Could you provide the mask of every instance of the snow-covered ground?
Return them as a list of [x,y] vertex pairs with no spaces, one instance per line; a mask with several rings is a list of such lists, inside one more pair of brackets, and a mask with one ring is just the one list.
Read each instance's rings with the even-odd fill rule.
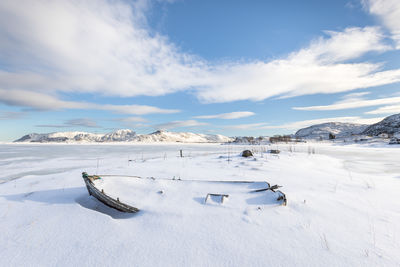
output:
[[[343,145],[324,143],[301,143],[294,145],[249,146],[208,144],[62,145],[26,144],[0,145],[0,266],[93,266],[97,265],[116,266],[399,266],[400,260],[400,146]],[[236,201],[233,194],[225,204],[203,204],[207,189],[192,182],[188,191],[181,186],[184,181],[169,181],[165,184],[159,183],[145,195],[136,178],[105,177],[101,182],[107,192],[143,210],[136,214],[123,214],[104,206],[88,194],[81,176],[82,170],[92,174],[112,174],[187,180],[231,180],[266,181],[281,186],[288,199],[288,206],[278,206],[264,199],[262,195],[252,196],[241,195],[241,201]],[[255,158],[240,158],[238,153],[246,148],[253,150]],[[211,193],[225,193],[221,184],[209,184]],[[282,152],[278,155],[263,153],[268,149],[279,148]],[[182,148],[184,157],[178,157]],[[157,194],[162,189],[164,194]]]

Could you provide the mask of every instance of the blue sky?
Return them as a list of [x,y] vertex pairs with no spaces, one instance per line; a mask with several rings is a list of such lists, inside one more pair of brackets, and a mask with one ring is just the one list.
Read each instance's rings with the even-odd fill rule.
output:
[[231,136],[240,135],[267,135],[291,133],[302,127],[329,121],[372,123],[400,111],[400,2],[396,0],[302,1],[196,1],[192,0],[168,1],[157,0],[125,1],[121,0],[63,1],[49,1],[8,0],[0,2],[0,141],[12,141],[29,132],[79,131],[106,132],[129,127],[139,133],[148,133],[159,129],[205,133],[218,133]]

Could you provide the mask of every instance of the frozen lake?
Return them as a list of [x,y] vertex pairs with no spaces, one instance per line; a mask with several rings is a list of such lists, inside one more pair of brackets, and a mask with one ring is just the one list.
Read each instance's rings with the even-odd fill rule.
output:
[[[400,146],[339,145],[307,143],[294,145],[242,146],[210,144],[110,145],[52,145],[36,144],[0,145],[0,226],[2,230],[0,237],[0,266],[85,266],[102,265],[125,266],[297,266],[398,266],[400,260],[400,203],[397,198],[400,191]],[[225,188],[219,184],[195,182],[186,185],[160,182],[153,184],[146,182],[141,184],[127,178],[101,181],[102,185],[113,194],[122,196],[129,203],[138,205],[141,211],[134,215],[121,214],[107,207],[88,195],[80,174],[84,171],[93,174],[134,175],[167,179],[210,181],[255,181],[281,185],[288,199],[288,206],[273,205],[262,195],[248,197],[246,189],[236,185]],[[206,192],[222,194],[225,189],[232,193],[228,203],[208,205],[203,202]],[[254,151],[255,158],[242,158],[237,155],[246,148]],[[169,201],[155,194],[160,188],[164,190]],[[264,153],[269,149],[281,149],[280,155]],[[182,149],[184,158],[179,157]]]
[[212,154],[239,153],[240,149],[239,147],[210,144],[179,145],[173,144],[150,145],[148,144],[123,145],[113,144],[103,144],[97,145],[93,144],[79,145],[52,144],[48,145],[44,144],[18,144],[16,145],[0,145],[0,165],[2,168],[2,173],[0,176],[0,183],[6,181],[16,179],[30,175],[36,175],[57,174],[65,172],[69,172],[73,169],[95,172],[100,171],[111,163],[123,166],[128,165],[130,159],[132,167],[134,161],[143,161],[151,159],[160,158],[166,159],[179,156],[181,148],[185,156],[191,156]]

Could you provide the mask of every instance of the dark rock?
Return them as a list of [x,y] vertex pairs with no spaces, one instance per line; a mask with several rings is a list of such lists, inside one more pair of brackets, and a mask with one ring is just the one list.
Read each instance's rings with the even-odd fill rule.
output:
[[272,149],[268,151],[269,153],[274,154],[279,154],[280,152],[281,151],[276,149]]
[[243,157],[252,157],[253,155],[251,151],[249,150],[244,150],[241,155]]
[[390,144],[400,144],[400,138],[392,138],[389,143]]

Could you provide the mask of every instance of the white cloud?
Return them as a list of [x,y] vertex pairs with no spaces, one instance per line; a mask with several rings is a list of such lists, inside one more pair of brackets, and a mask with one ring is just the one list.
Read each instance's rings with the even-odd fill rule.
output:
[[235,119],[252,116],[256,114],[254,112],[246,111],[238,111],[240,112],[235,112],[225,113],[213,115],[208,115],[196,116],[193,118],[204,119]]
[[180,112],[180,110],[174,109],[162,109],[157,107],[145,105],[109,105],[89,104],[88,109],[108,110],[111,111],[118,113],[127,114],[137,115],[154,114],[169,114],[176,113]]
[[400,50],[400,1],[396,0],[364,0],[363,3],[367,10],[372,14],[377,16],[381,21],[386,28],[390,31],[392,35],[392,39],[396,42],[396,48]]
[[225,129],[234,129],[243,130],[256,129],[260,129],[261,126],[264,126],[268,124],[266,123],[252,123],[250,124],[243,124],[229,125],[222,127]]
[[199,122],[195,120],[187,120],[183,121],[175,121],[159,124],[151,126],[156,129],[163,130],[167,130],[176,128],[187,127],[194,127],[208,125],[207,123]]
[[65,121],[63,124],[50,124],[40,125],[36,125],[36,127],[55,128],[62,128],[77,127],[75,126],[81,127],[96,128],[100,128],[102,127],[98,125],[97,122],[91,119],[85,118],[81,118],[77,119],[73,119]]
[[157,107],[145,105],[116,105],[104,104],[106,105],[92,103],[72,101],[63,101],[53,96],[37,92],[25,90],[4,90],[0,89],[0,103],[13,106],[20,106],[30,108],[34,110],[51,110],[74,109],[81,109],[85,110],[89,109],[98,110],[105,110],[125,114],[139,115],[150,114],[168,114],[180,112],[179,110],[171,109],[162,109]]
[[[251,100],[256,101],[278,96],[288,97],[320,93],[328,94],[400,82],[400,70],[383,70],[383,64],[350,61],[370,52],[384,52],[390,49],[380,29],[376,27],[347,28],[340,32],[326,31],[327,37],[316,39],[308,46],[285,57],[270,61],[212,63],[181,51],[165,37],[155,33],[150,33],[145,17],[148,1],[138,1],[134,2],[98,0],[88,1],[49,1],[14,0],[16,1],[0,1],[0,59],[3,67],[0,71],[0,88],[13,94],[30,91],[31,95],[20,95],[22,99],[15,100],[3,95],[3,102],[40,109],[51,109],[55,107],[74,108],[83,103],[59,100],[56,95],[61,92],[74,93],[74,92],[127,97],[142,95],[157,96],[187,90],[192,91],[202,102],[227,102],[241,100]],[[151,107],[103,105],[101,108],[92,104],[91,108],[134,114],[159,113],[168,113],[168,111]],[[32,100],[36,93],[44,95],[45,106],[40,99]]]
[[67,109],[73,109],[82,108],[82,103],[69,101],[64,101],[60,100],[53,96],[45,94],[27,90],[8,90],[0,89],[0,102],[12,106],[19,106],[31,108],[37,110],[44,110]]
[[342,96],[340,101],[338,101],[338,103],[342,103],[354,101],[360,100],[364,100],[364,96],[368,95],[371,93],[369,92],[356,92],[354,93],[350,93],[343,96]]
[[293,107],[293,109],[298,110],[316,111],[337,110],[349,109],[358,108],[364,107],[375,106],[390,104],[400,103],[400,97],[388,97],[390,98],[372,99],[371,100],[356,98],[349,98],[344,101],[340,101],[330,105],[313,106],[305,107]]
[[391,114],[400,113],[400,105],[389,105],[387,106],[381,107],[375,110],[370,111],[365,113],[368,114]]
[[18,71],[2,71],[0,75],[0,89],[25,89],[50,91],[57,90],[64,91],[95,92],[107,95],[127,96],[144,95],[161,95],[178,91],[194,85],[193,74],[198,72],[202,62],[189,55],[178,52],[175,46],[167,41],[165,37],[155,34],[150,34],[145,23],[143,6],[146,6],[146,1],[133,2],[100,0],[86,1],[45,1],[15,0],[17,1],[0,1],[0,47],[2,63]]
[[288,57],[267,62],[256,62],[245,64],[235,64],[216,67],[210,78],[209,86],[199,90],[198,96],[205,102],[226,102],[238,100],[261,100],[275,96],[283,96],[287,97],[320,93],[335,93],[348,91],[360,88],[366,88],[400,81],[400,70],[381,71],[382,65],[373,63],[348,63],[350,59],[355,59],[368,52],[384,52],[390,48],[384,44],[383,35],[377,27],[367,27],[365,28],[348,28],[342,32],[328,32],[329,38],[320,38],[307,47],[291,54]]
[[318,62],[335,63],[347,60],[358,58],[364,54],[372,51],[381,52],[386,51],[391,49],[391,47],[383,42],[381,41],[384,37],[379,28],[375,27],[369,27],[361,28],[355,27],[345,28],[344,32],[326,31],[326,34],[330,37],[327,39],[321,37],[311,43],[309,47],[300,51],[295,57],[301,57],[305,59],[310,58],[318,58]]

